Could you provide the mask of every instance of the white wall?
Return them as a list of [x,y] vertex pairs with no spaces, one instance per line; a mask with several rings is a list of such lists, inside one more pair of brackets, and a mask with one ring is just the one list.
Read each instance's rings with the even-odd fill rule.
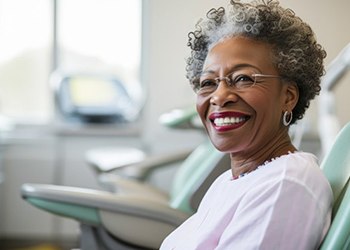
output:
[[[207,12],[211,7],[227,6],[228,0],[179,0],[175,1],[163,0],[149,0],[148,13],[150,17],[149,29],[146,33],[146,80],[149,90],[149,97],[145,112],[146,116],[145,139],[151,142],[155,137],[159,142],[168,140],[165,129],[159,126],[157,119],[161,113],[175,107],[184,106],[194,103],[194,97],[185,77],[185,60],[189,51],[186,45],[188,32],[193,30],[195,22]],[[301,1],[291,0],[281,0],[281,4],[294,10],[296,14],[309,23],[317,35],[319,43],[323,45],[328,53],[327,64],[331,61],[350,40],[349,26],[350,22],[350,1],[344,0],[331,1],[327,0],[305,0]],[[350,120],[350,115],[347,109],[349,102],[347,95],[350,91],[350,82],[341,82],[336,92],[338,113],[342,124]],[[318,107],[314,101],[306,116],[310,120],[312,128],[316,129]]]

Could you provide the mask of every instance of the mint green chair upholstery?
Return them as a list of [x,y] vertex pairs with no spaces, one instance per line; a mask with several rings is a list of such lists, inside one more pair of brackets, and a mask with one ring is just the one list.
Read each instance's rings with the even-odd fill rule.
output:
[[338,134],[333,145],[330,150],[326,155],[321,165],[321,167],[329,181],[332,188],[334,197],[333,218],[331,226],[320,248],[323,250],[333,250],[350,249],[350,189],[349,185],[350,169],[350,124],[348,122]]

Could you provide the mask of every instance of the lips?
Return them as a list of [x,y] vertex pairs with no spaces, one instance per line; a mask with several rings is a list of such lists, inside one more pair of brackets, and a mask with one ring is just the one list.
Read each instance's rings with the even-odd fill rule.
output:
[[216,112],[209,115],[209,119],[213,125],[213,127],[218,131],[222,131],[220,132],[236,129],[244,125],[247,120],[249,120],[250,116],[246,114],[239,112]]

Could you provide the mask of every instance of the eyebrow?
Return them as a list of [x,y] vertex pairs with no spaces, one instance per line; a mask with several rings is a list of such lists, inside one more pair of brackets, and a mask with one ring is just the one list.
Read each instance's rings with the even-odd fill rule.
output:
[[[237,65],[236,65],[230,69],[230,72],[233,72],[242,68],[253,68],[257,70],[259,71],[257,72],[261,72],[261,70],[255,66],[254,66],[250,64],[239,64]],[[209,74],[216,74],[217,72],[213,70],[206,70],[202,71],[199,75],[200,78],[202,75]]]

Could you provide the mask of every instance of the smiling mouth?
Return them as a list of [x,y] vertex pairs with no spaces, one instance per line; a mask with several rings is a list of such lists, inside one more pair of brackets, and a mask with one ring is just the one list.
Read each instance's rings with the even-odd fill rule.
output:
[[234,129],[239,127],[243,125],[246,121],[250,119],[250,116],[242,113],[234,112],[224,112],[222,113],[214,113],[209,116],[209,119],[216,129],[221,130],[225,130]]
[[215,126],[220,126],[218,127],[225,126],[226,126],[238,124],[243,122],[247,120],[248,118],[245,116],[241,117],[232,117],[216,118],[211,122],[213,122]]

